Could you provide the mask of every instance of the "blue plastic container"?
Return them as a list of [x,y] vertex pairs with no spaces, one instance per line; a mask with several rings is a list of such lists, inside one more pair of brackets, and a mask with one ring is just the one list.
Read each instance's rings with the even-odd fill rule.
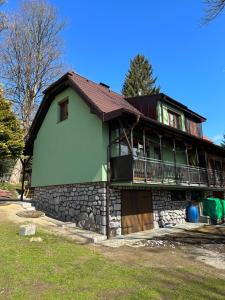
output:
[[188,222],[197,223],[199,222],[199,210],[197,206],[192,204],[191,205],[187,207],[187,216]]

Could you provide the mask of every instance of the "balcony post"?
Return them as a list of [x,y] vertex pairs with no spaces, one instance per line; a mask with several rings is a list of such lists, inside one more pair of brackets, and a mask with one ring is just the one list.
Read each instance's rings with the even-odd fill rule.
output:
[[145,132],[145,128],[143,128],[143,144],[144,160],[144,168],[145,182],[147,182],[147,163],[146,156],[147,158],[146,153],[146,139]]
[[177,172],[177,168],[176,153],[176,142],[174,138],[173,141],[173,146],[174,158],[174,162],[175,176],[175,180],[177,184],[178,181]]
[[134,154],[133,149],[133,129],[132,127],[130,132],[131,144],[131,152],[133,164],[133,179],[134,181],[135,173],[135,169],[134,171],[135,167],[135,163],[134,158],[133,152]]
[[162,170],[162,184],[164,181],[164,171],[163,156],[162,141],[162,135],[159,135],[159,139],[160,153],[161,166]]
[[216,169],[215,159],[213,157],[213,167],[214,181],[214,186],[217,186],[217,182]]
[[220,159],[221,171],[221,177],[220,175],[221,181],[221,187],[223,187],[224,178],[223,177],[223,165],[221,160]]
[[208,160],[207,153],[205,150],[205,162],[206,170],[207,180],[208,182],[207,183],[209,187],[210,185],[209,173],[208,170],[209,172],[208,167]]
[[186,143],[185,142],[185,147],[186,159],[187,163],[188,175],[188,183],[190,186],[191,180],[190,173],[189,162],[188,151],[188,147]]
[[198,171],[199,183],[200,186],[201,182],[200,170],[199,167],[200,169],[199,162],[199,155],[197,145],[196,147],[196,156],[198,168]]
[[132,128],[130,133],[131,139],[131,153],[133,157],[133,128]]

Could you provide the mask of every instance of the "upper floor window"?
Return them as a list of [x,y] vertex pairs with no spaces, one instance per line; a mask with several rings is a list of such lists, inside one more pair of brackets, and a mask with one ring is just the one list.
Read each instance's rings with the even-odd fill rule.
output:
[[67,97],[66,99],[65,99],[60,102],[59,103],[59,121],[62,121],[67,119],[68,117],[68,107],[69,101]]
[[168,113],[169,125],[175,128],[179,129],[181,128],[180,123],[181,119],[180,115],[172,111],[168,110]]

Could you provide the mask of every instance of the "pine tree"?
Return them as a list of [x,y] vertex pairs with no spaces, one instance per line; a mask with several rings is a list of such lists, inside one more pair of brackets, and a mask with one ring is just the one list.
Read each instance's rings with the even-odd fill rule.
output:
[[24,145],[23,138],[23,133],[18,120],[15,114],[12,110],[12,106],[10,101],[7,101],[4,97],[2,89],[0,85],[0,161],[4,160],[5,159],[15,158],[19,157],[22,153]]
[[224,133],[223,139],[221,143],[221,145],[224,149],[225,147],[225,135]]
[[122,93],[125,97],[133,97],[143,95],[148,95],[157,94],[160,92],[160,88],[155,85],[157,78],[156,76],[154,79],[153,72],[153,68],[152,66],[146,58],[142,55],[138,54],[139,55],[135,56],[133,60],[131,60],[130,64],[130,68],[127,74],[126,73],[125,81],[123,86]]

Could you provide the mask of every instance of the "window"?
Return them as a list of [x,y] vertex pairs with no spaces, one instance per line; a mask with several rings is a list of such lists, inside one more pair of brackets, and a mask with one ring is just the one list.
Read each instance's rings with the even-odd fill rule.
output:
[[201,191],[191,191],[191,200],[196,201],[202,201],[204,199],[203,192]]
[[172,111],[168,111],[169,126],[170,125],[172,127],[179,129],[181,128],[180,123],[180,115]]
[[68,99],[64,99],[66,100],[61,100],[63,101],[59,102],[59,121],[62,121],[67,119],[68,117],[68,103],[69,103]]
[[186,201],[186,191],[182,191],[175,190],[171,191],[171,201]]

